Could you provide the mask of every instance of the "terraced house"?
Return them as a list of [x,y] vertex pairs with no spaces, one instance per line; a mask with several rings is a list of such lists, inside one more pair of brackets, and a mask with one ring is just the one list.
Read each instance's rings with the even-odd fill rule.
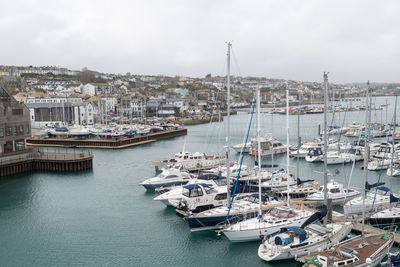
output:
[[29,109],[22,103],[20,103],[13,98],[0,84],[0,156],[6,156],[7,154],[11,154],[15,152],[22,151],[26,149],[26,139],[29,138],[31,134]]

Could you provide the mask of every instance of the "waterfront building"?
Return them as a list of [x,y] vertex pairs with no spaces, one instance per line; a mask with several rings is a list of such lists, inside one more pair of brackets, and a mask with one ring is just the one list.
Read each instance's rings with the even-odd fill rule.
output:
[[14,152],[18,151],[22,151],[26,149],[26,139],[30,137],[31,133],[30,125],[29,110],[24,104],[15,100],[0,84],[0,156],[5,156]]

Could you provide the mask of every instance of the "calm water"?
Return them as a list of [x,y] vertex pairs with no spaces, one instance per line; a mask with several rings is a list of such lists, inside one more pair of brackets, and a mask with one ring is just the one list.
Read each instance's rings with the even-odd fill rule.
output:
[[[152,200],[153,194],[147,192],[137,184],[147,178],[154,176],[154,168],[151,163],[152,159],[165,158],[181,150],[185,141],[185,136],[123,150],[91,150],[95,155],[93,171],[74,174],[36,173],[17,176],[0,181],[0,236],[1,240],[0,257],[3,266],[57,266],[74,265],[97,266],[241,266],[294,266],[294,261],[274,264],[268,264],[260,260],[257,255],[258,243],[231,244],[224,236],[218,237],[214,232],[190,233],[186,222],[175,214],[174,210]],[[224,139],[224,123],[213,123],[209,125],[201,125],[189,127],[189,133],[186,139],[186,150],[191,151],[222,152]],[[270,114],[262,114],[262,129],[268,132],[273,132],[278,139],[285,142],[285,116],[273,115],[273,127]],[[323,115],[303,115],[301,119],[303,140],[310,140],[316,136],[318,123],[322,123]],[[232,117],[232,144],[241,142],[250,116],[243,113]],[[301,161],[300,175],[305,178],[311,177],[322,182],[322,164],[313,164]],[[391,121],[393,114],[393,105],[390,105],[386,117],[386,110],[373,112],[372,121]],[[329,168],[333,174],[337,169],[341,174],[334,176],[338,181],[347,182],[351,167],[336,166]],[[353,121],[364,121],[364,114],[359,112],[346,113],[346,125]],[[290,131],[292,142],[296,139],[297,116],[290,116]],[[360,186],[363,175],[358,163],[351,184]],[[369,180],[375,182],[380,172],[369,172]],[[400,190],[400,181],[395,180],[392,187],[396,191]],[[276,162],[285,162],[285,156],[276,158]],[[385,98],[378,98],[376,103],[385,103]],[[382,174],[381,180],[387,180],[386,174]],[[339,118],[343,120],[345,113],[341,113]],[[389,103],[393,103],[394,99],[388,98]]]

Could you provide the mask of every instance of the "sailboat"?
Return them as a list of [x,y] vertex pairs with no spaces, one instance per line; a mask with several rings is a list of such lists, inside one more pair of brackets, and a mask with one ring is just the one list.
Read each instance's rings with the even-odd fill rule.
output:
[[[315,222],[324,218],[327,214],[327,209],[328,195],[326,190],[324,190],[324,196],[325,204],[323,206],[321,211],[317,212],[299,227],[282,227],[279,232],[273,234],[266,238],[259,247],[258,252],[259,257],[266,261],[273,261],[296,258],[315,252],[327,249],[343,239],[349,234],[353,226],[351,222],[337,223],[332,223],[326,224],[326,219],[323,221],[325,222],[323,226],[315,223]],[[327,164],[324,164],[324,184],[327,185]],[[327,74],[324,73],[325,92],[325,96],[327,96]],[[327,147],[327,139],[324,135],[324,146]],[[326,131],[326,114],[324,117],[325,122],[324,127]],[[324,154],[325,162],[328,155]],[[325,108],[326,106],[326,98],[325,99]]]
[[[357,236],[336,245],[331,249],[318,254],[315,259],[306,263],[305,266],[322,266],[326,267],[331,266],[377,266],[387,254],[391,248],[394,242],[394,233],[390,232],[375,234],[367,234],[366,236],[364,226],[365,211],[363,211],[362,228],[362,232],[361,236]],[[368,82],[367,98],[366,96],[367,104],[366,123],[367,127],[366,132],[366,138],[370,138],[369,131],[369,84]],[[363,184],[366,185],[367,177],[367,164],[369,151],[369,147],[366,145],[366,153],[364,153],[364,169]],[[365,186],[362,195],[365,199]]]
[[[296,226],[300,226],[314,213],[308,210],[296,209],[290,206],[290,200],[288,194],[287,202],[279,204],[274,208],[268,207],[269,210],[266,214],[262,214],[262,209],[266,209],[267,207],[263,207],[260,202],[259,217],[249,219],[241,222],[229,225],[221,231],[231,242],[237,242],[258,241],[262,239],[262,236],[266,236],[279,231],[282,227]],[[289,176],[289,92],[287,88],[286,93],[287,102],[286,117],[287,159],[287,176]],[[261,186],[259,193],[261,196]],[[288,188],[289,190],[289,183],[287,183]]]

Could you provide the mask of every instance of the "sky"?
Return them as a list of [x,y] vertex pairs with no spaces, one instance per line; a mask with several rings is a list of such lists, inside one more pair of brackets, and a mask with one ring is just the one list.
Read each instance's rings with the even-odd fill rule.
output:
[[202,77],[209,73],[213,75],[226,75],[226,42],[231,41],[233,45],[231,71],[233,75],[266,77],[308,81],[322,81],[324,71],[330,71],[330,81],[339,83],[371,81],[380,82],[400,82],[398,74],[400,54],[400,1],[336,0],[277,0],[243,1],[227,0],[125,0],[0,0],[0,65],[23,65],[58,66],[78,70],[85,68],[108,73],[125,73],[155,75]]

